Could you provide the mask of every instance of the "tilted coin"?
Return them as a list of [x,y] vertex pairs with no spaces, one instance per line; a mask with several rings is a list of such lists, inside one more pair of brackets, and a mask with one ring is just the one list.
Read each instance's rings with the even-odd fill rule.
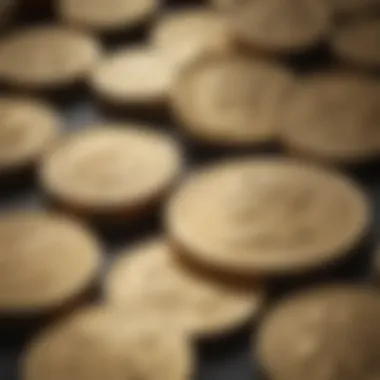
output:
[[282,125],[280,130],[284,144],[290,151],[326,162],[352,164],[359,163],[374,159],[380,155],[380,83],[363,77],[349,74],[342,74],[324,73],[300,81],[299,86],[295,88],[293,96],[289,96],[283,112],[279,112]]
[[69,317],[41,334],[31,342],[24,354],[21,367],[21,380],[82,380],[86,379],[99,380],[132,380],[136,379],[153,380],[189,380],[193,370],[193,356],[187,340],[171,326],[134,319],[129,319],[125,316],[103,307],[93,307],[79,312]]
[[378,323],[380,316],[380,297],[377,291],[359,287],[354,285],[332,285],[302,292],[283,301],[271,311],[264,321],[258,335],[258,347],[259,359],[266,374],[273,380],[307,379],[314,380],[348,380],[361,379],[366,380],[375,379],[380,376],[380,331],[378,327]]
[[97,32],[108,32],[119,31],[136,27],[148,21],[158,10],[160,6],[160,0],[154,0],[82,0],[79,2],[76,0],[60,0],[57,5],[59,14],[62,19],[71,25],[73,25]]
[[46,104],[40,101],[29,99],[9,96],[0,98],[0,173],[13,171],[37,164],[44,152],[48,150],[56,141],[61,129],[62,121],[55,111]]
[[319,167],[289,159],[269,158],[243,158],[203,168],[189,176],[171,198],[166,209],[165,220],[167,232],[177,251],[204,266],[233,274],[260,275],[273,275],[293,273],[315,269],[344,257],[364,239],[370,222],[370,206],[367,198],[356,184],[349,179],[337,173]]
[[331,27],[332,13],[327,5],[327,1],[309,0],[256,0],[254,1],[247,1],[241,6],[237,7],[233,13],[232,22],[238,40],[256,50],[265,51],[273,53],[285,53],[302,51],[320,42],[326,35]]
[[64,87],[82,81],[99,57],[100,53],[100,48],[98,44],[92,37],[77,31],[53,25],[38,25],[15,31],[3,39],[0,45],[0,79],[9,85],[34,90],[49,90]]
[[174,83],[171,94],[173,111],[184,131],[195,138],[212,144],[229,146],[268,143],[277,137],[276,114],[284,99],[291,81],[291,76],[285,69],[268,63],[240,56],[220,54],[200,58],[188,66],[179,74]]
[[78,223],[61,216],[36,212],[15,212],[17,213],[1,214],[0,219],[0,313],[7,315],[32,314],[43,314],[60,307],[64,304],[79,296],[96,281],[100,270],[101,262],[100,248],[97,241],[89,231]]
[[139,216],[161,201],[177,179],[182,170],[182,155],[176,143],[171,137],[140,125],[106,124],[75,133],[62,142],[51,154],[47,155],[43,161],[40,176],[42,185],[48,194],[61,205],[84,216],[108,216],[112,219],[123,220]]
[[144,315],[158,315],[177,322],[176,324],[192,335],[198,337],[220,334],[234,329],[245,323],[256,314],[263,301],[263,289],[238,290],[200,276],[193,273],[177,262],[168,244],[160,239],[153,239],[123,251],[121,258],[117,259],[108,277],[106,284],[106,298],[111,306],[126,310],[134,310]]
[[112,105],[123,107],[135,107],[139,108],[144,107],[151,108],[162,107],[166,105],[173,76],[173,65],[157,51],[144,47],[139,48],[130,48],[119,51],[109,57],[104,59],[93,71],[90,80],[90,86],[97,96],[103,101]]
[[186,64],[194,59],[205,54],[216,52],[230,51],[232,48],[232,35],[227,18],[220,14],[212,11],[206,8],[187,8],[175,11],[163,16],[152,31],[151,40],[152,44],[158,49],[172,62],[180,66]]
[[344,25],[336,29],[332,37],[331,44],[333,53],[344,62],[366,68],[380,68],[380,46],[379,42],[380,38],[380,17],[376,18],[368,19],[362,19],[344,24]]

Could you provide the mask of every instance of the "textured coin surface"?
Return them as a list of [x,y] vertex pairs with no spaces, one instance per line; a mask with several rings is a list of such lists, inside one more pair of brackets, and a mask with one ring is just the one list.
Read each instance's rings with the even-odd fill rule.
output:
[[58,146],[56,150],[46,157],[41,168],[40,178],[43,186],[50,195],[64,205],[82,210],[86,213],[101,213],[120,214],[127,216],[147,207],[165,195],[180,173],[182,168],[182,157],[180,149],[172,138],[162,133],[152,130],[140,125],[111,125],[98,126],[76,133],[69,137]]
[[96,240],[86,229],[77,223],[63,217],[50,214],[38,213],[18,213],[3,214],[0,218],[0,313],[13,314],[27,312],[38,312],[57,307],[82,293],[96,280],[101,263],[100,249]]
[[97,60],[100,54],[100,48],[97,42],[91,37],[76,31],[57,26],[35,26],[14,32],[0,42],[0,79],[13,86],[34,89],[52,89],[81,81]]
[[299,83],[294,92],[294,96],[290,96],[284,107],[284,112],[280,113],[282,126],[280,130],[285,144],[290,150],[324,161],[336,163],[357,163],[372,159],[380,155],[380,83],[358,76],[346,74],[329,74],[316,75]]
[[259,289],[248,291],[237,290],[197,275],[188,270],[176,261],[167,243],[159,239],[153,239],[126,250],[113,266],[106,283],[106,296],[111,305],[129,310],[138,310],[143,314],[160,315],[166,318],[176,320],[178,325],[184,328],[185,332],[197,336],[217,334],[232,330],[247,322],[260,308],[264,293]]
[[380,68],[380,17],[372,19],[365,19],[348,23],[336,29],[335,33],[333,34],[331,44],[333,52],[342,60],[355,65],[371,68]]
[[264,370],[271,379],[282,380],[300,379],[321,380],[353,380],[357,379],[368,380],[380,378],[380,331],[378,327],[378,323],[380,316],[380,296],[376,291],[347,285],[335,285],[327,287],[305,291],[281,302],[265,319],[258,335],[258,345],[259,359]]
[[118,106],[157,106],[164,105],[167,100],[170,87],[172,83],[173,73],[173,66],[157,51],[142,47],[140,48],[131,48],[120,51],[103,60],[94,70],[91,76],[90,83],[93,90],[100,98],[108,103]]
[[266,143],[277,137],[276,122],[275,116],[286,94],[291,78],[285,69],[266,63],[239,56],[220,54],[199,58],[183,70],[175,80],[171,94],[173,111],[175,115],[181,122],[181,127],[188,133],[198,139],[218,145],[239,145],[259,143]]
[[242,5],[238,6],[233,13],[232,23],[238,39],[245,44],[256,49],[277,53],[288,52],[302,50],[318,43],[329,31],[331,19],[331,13],[325,1],[311,0],[257,0],[253,1],[247,1]]
[[174,244],[179,247],[179,251],[203,265],[229,273],[250,274],[279,274],[313,269],[343,257],[354,246],[361,241],[370,221],[370,208],[367,198],[353,182],[337,173],[291,159],[247,158],[207,167],[190,175],[169,201],[165,217],[167,231]]
[[76,0],[60,0],[58,3],[58,10],[61,18],[70,24],[96,31],[112,31],[116,30],[129,29],[140,25],[152,17],[159,8],[160,0],[82,0],[79,2]]
[[26,351],[22,365],[22,380],[81,380],[85,379],[100,380],[108,379],[113,380],[133,380],[137,379],[152,380],[189,380],[192,370],[192,355],[187,340],[171,326],[167,326],[141,320],[131,319],[107,309],[98,307],[84,310],[77,313],[41,334],[31,343]]
[[0,97],[0,172],[4,172],[37,163],[45,151],[56,141],[61,129],[62,122],[59,116],[47,105],[39,101],[15,97]]
[[232,36],[227,19],[222,15],[208,9],[198,8],[191,8],[172,12],[163,17],[153,30],[151,40],[154,46],[158,49],[172,62],[181,66],[202,55],[215,52],[231,51],[232,47]]

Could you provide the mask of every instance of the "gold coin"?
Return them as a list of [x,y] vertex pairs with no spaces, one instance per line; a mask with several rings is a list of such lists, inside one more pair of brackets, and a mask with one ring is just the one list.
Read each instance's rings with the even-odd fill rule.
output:
[[292,151],[327,162],[340,163],[357,163],[372,159],[380,155],[380,131],[378,127],[380,120],[380,84],[363,77],[346,74],[325,74],[316,75],[311,78],[301,81],[295,90],[293,96],[289,96],[289,101],[285,104],[284,112],[280,113],[282,125],[281,132],[284,144]]
[[232,36],[227,18],[220,14],[212,11],[206,8],[192,8],[188,9],[175,11],[163,16],[152,31],[151,40],[152,44],[165,56],[175,64],[181,66],[205,54],[228,51],[232,50]]
[[60,117],[47,105],[42,102],[34,100],[16,97],[0,97],[0,172],[7,172],[32,165],[37,163],[43,154],[48,149],[55,143],[61,129],[62,123]]
[[79,2],[76,0],[60,0],[57,5],[59,14],[62,19],[72,25],[85,28],[93,31],[106,32],[133,28],[144,23],[154,15],[158,10],[160,6],[160,0],[154,0],[82,0]]
[[117,106],[153,107],[164,106],[168,99],[169,90],[172,82],[173,74],[173,66],[157,51],[142,47],[140,48],[129,48],[118,52],[103,60],[93,71],[90,80],[90,85],[97,96],[107,103]]
[[380,375],[380,355],[378,349],[380,345],[380,331],[378,327],[378,323],[380,316],[380,296],[376,291],[352,285],[336,285],[305,291],[281,302],[265,319],[258,335],[258,347],[259,359],[266,374],[272,379],[279,380],[302,379],[318,380],[377,379]]
[[198,263],[227,273],[252,275],[269,274],[284,274],[314,269],[328,263],[344,257],[363,239],[370,222],[370,206],[368,200],[357,185],[340,174],[294,160],[273,158],[246,158],[207,167],[189,176],[171,198],[167,207],[165,217],[166,228],[172,241],[180,252]]
[[347,63],[352,64],[366,68],[380,68],[380,17],[377,18],[360,20],[348,23],[340,27],[338,27],[332,37],[331,44],[333,52],[339,58]]
[[64,217],[55,215],[35,212],[25,213],[18,212],[9,214],[2,214],[0,218],[0,309],[1,313],[9,314],[46,312],[48,310],[58,308],[70,300],[79,296],[95,281],[100,270],[101,260],[100,249],[96,240],[84,227]]
[[180,149],[172,138],[162,133],[152,130],[140,125],[109,124],[102,126],[93,126],[93,128],[78,132],[70,136],[58,146],[56,150],[46,157],[42,165],[40,176],[42,185],[50,196],[61,204],[75,211],[79,211],[85,215],[108,215],[123,219],[137,216],[151,207],[163,198],[174,183],[181,172],[182,166],[182,157]]
[[99,307],[81,311],[49,329],[33,340],[25,352],[21,369],[21,380],[39,380],[43,379],[56,380],[82,380],[86,379],[97,380],[130,380],[134,379],[159,380],[189,380],[193,369],[193,356],[187,340],[171,326],[133,319],[129,319],[125,316],[108,309]]
[[214,335],[235,329],[249,320],[260,308],[263,298],[263,291],[257,289],[248,291],[234,289],[195,274],[178,263],[174,258],[173,253],[167,243],[159,239],[155,239],[125,250],[112,268],[106,283],[106,297],[111,306],[127,310],[134,310],[143,314],[158,315],[170,320],[175,320],[177,325],[182,327],[185,332],[198,337]]
[[239,56],[220,54],[216,54],[212,56],[203,57],[191,64],[178,75],[171,92],[173,112],[181,123],[183,130],[195,138],[217,145],[241,145],[266,143],[277,137],[277,128],[275,116],[283,100],[292,78],[285,69],[260,61],[256,61]]
[[99,57],[100,48],[97,42],[91,37],[76,31],[57,26],[43,25],[45,26],[35,26],[14,32],[3,40],[0,44],[0,79],[12,86],[37,90],[52,89],[73,84],[84,79],[84,77],[92,67]]
[[284,53],[296,51],[301,51],[320,42],[326,35],[329,31],[331,24],[331,13],[325,1],[313,0],[257,0],[253,1],[247,1],[242,5],[237,7],[233,14],[232,19],[233,29],[235,30],[237,39],[246,45],[256,49],[276,53]]

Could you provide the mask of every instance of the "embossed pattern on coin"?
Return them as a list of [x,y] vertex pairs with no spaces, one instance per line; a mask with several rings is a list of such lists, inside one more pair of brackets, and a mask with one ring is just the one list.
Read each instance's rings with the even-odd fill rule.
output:
[[143,314],[158,315],[169,320],[175,320],[186,332],[197,337],[207,335],[223,333],[236,328],[250,319],[260,308],[263,298],[263,293],[262,289],[244,290],[238,290],[193,273],[178,263],[175,259],[168,244],[161,240],[156,239],[139,244],[124,251],[121,257],[117,259],[108,277],[106,284],[106,296],[110,305],[126,310],[134,310]]
[[187,340],[172,327],[164,324],[142,322],[136,319],[127,319],[126,316],[105,308],[98,307],[82,310],[40,335],[30,344],[25,353],[22,364],[22,380],[37,380],[48,376],[50,380],[81,380],[85,379],[100,380],[108,379],[113,380],[137,379],[152,380],[188,380],[193,370],[193,358]]
[[312,380],[349,380],[360,379],[371,380],[380,377],[380,332],[378,328],[378,321],[380,317],[380,297],[375,291],[350,285],[335,285],[302,292],[283,301],[270,312],[259,332],[258,341],[259,358],[265,372],[271,378],[278,380],[285,380],[306,378]]
[[254,274],[269,273],[280,273],[312,269],[342,257],[362,240],[370,221],[370,210],[368,200],[356,185],[348,179],[338,174],[310,165],[287,159],[242,159],[209,167],[195,173],[186,180],[170,201],[166,211],[166,226],[171,238],[185,254],[202,264],[228,272]]
[[241,145],[259,143],[266,143],[273,140],[277,135],[275,115],[281,105],[287,90],[291,82],[291,77],[287,71],[276,66],[242,57],[220,54],[202,58],[190,65],[179,75],[173,87],[172,96],[173,110],[178,119],[182,122],[182,126],[185,131],[196,138],[218,145]]

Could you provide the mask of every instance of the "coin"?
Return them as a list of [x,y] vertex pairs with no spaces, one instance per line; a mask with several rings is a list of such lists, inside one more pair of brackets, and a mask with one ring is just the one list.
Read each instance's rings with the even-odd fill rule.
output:
[[253,1],[247,1],[242,5],[237,7],[233,13],[232,22],[238,40],[245,45],[261,51],[276,53],[286,53],[302,51],[320,42],[326,35],[331,27],[332,13],[325,1],[311,0],[257,0]]
[[173,76],[173,68],[169,63],[158,51],[142,47],[140,48],[130,48],[119,51],[102,61],[94,70],[90,79],[90,85],[92,89],[99,98],[107,103],[121,107],[143,107],[154,108],[164,106],[168,99],[168,95]]
[[242,158],[206,167],[194,173],[188,177],[170,199],[165,212],[165,223],[169,238],[179,252],[195,262],[224,273],[248,275],[281,275],[315,269],[344,257],[360,242],[367,231],[371,217],[369,202],[358,186],[350,180],[339,174],[319,167],[289,159],[271,158]]
[[202,55],[217,52],[232,51],[232,36],[227,18],[220,14],[212,11],[206,8],[186,8],[180,10],[174,11],[163,16],[153,29],[151,37],[152,44],[158,49],[170,60],[175,64],[180,66],[185,64]]
[[264,320],[258,335],[258,349],[260,362],[264,370],[271,379],[280,380],[301,379],[320,380],[375,379],[380,376],[380,355],[378,349],[380,345],[380,332],[378,328],[378,323],[380,316],[380,296],[376,291],[358,287],[353,285],[331,285],[326,287],[305,291],[282,301]]
[[183,130],[196,139],[216,145],[230,146],[269,143],[277,137],[276,114],[291,82],[291,77],[285,69],[263,62],[240,56],[220,54],[216,54],[212,56],[203,57],[190,65],[180,73],[173,85],[171,95],[173,112]]
[[336,29],[334,34],[332,35],[331,46],[334,54],[346,63],[353,64],[357,66],[371,69],[380,68],[380,49],[379,45],[380,37],[380,17],[377,18],[360,20],[344,24],[344,25]]
[[249,320],[252,316],[258,312],[263,300],[263,289],[245,290],[238,290],[200,276],[193,273],[177,262],[168,244],[162,239],[157,238],[139,244],[122,252],[121,256],[117,259],[106,281],[106,298],[111,306],[127,310],[139,311],[143,315],[160,315],[167,319],[177,321],[177,325],[182,327],[185,332],[197,337],[201,337],[220,334],[235,329]]
[[69,317],[57,325],[50,328],[35,338],[28,347],[23,356],[21,371],[23,380],[39,380],[45,378],[52,380],[81,380],[85,379],[100,380],[108,379],[117,380],[133,379],[176,380],[185,380],[190,379],[193,365],[193,356],[187,340],[172,327],[150,322],[129,319],[104,307],[93,307],[79,312]]
[[96,41],[91,37],[79,32],[58,26],[40,25],[13,32],[0,43],[0,79],[10,86],[25,88],[32,90],[49,90],[64,87],[81,81],[99,57],[100,48]]
[[158,11],[160,4],[160,0],[134,0],[130,1],[120,0],[81,0],[78,4],[78,0],[60,0],[57,5],[59,14],[62,19],[71,25],[75,25],[90,30],[98,32],[108,32],[119,31],[125,29],[132,29],[148,21]]
[[380,120],[380,83],[357,75],[337,73],[323,73],[301,81],[293,96],[288,96],[289,100],[284,107],[284,112],[280,113],[282,125],[280,130],[284,144],[291,151],[325,162],[351,164],[360,163],[374,159],[380,155],[380,131],[378,127]]
[[80,296],[96,280],[101,264],[101,255],[98,243],[89,231],[79,224],[65,217],[41,212],[14,212],[0,215],[0,313],[8,315],[14,315],[28,313],[43,313],[60,307],[75,298]]
[[5,97],[0,97],[0,173],[9,172],[32,165],[37,164],[43,154],[56,140],[60,132],[62,125],[61,120],[57,113],[46,104],[40,101],[17,97],[7,96]]
[[180,149],[171,137],[141,125],[106,124],[92,126],[92,128],[72,134],[49,155],[45,157],[40,174],[42,186],[51,197],[63,206],[84,216],[107,216],[111,219],[124,220],[137,217],[146,212],[164,197],[174,183],[181,172],[182,166],[182,157]]

